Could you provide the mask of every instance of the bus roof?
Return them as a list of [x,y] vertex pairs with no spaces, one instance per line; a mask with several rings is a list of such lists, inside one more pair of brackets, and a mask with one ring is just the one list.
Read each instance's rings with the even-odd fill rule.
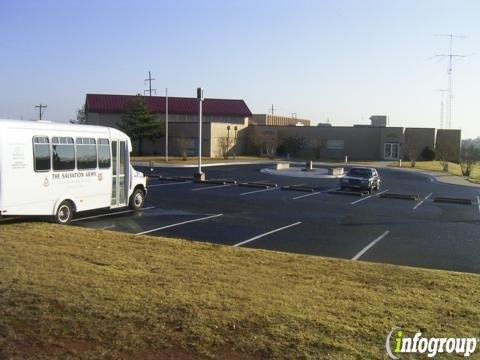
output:
[[8,119],[0,119],[0,129],[25,129],[51,131],[64,131],[81,132],[100,133],[114,135],[128,138],[128,136],[119,130],[103,126],[63,123],[54,122],[39,120],[40,121],[35,121]]

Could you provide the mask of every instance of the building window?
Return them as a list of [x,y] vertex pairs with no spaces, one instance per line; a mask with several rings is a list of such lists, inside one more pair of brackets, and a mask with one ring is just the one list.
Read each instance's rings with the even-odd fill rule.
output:
[[327,140],[327,149],[332,150],[343,150],[344,148],[344,140]]
[[67,137],[52,137],[52,152],[53,166],[53,170],[58,171],[75,170],[75,150],[73,138]]
[[34,166],[35,172],[49,171],[51,167],[50,147],[49,138],[45,136],[35,136],[33,139]]

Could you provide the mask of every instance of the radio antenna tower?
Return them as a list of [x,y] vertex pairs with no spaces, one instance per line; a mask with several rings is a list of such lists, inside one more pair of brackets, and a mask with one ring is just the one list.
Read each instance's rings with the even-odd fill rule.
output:
[[445,96],[444,96],[446,91],[447,92],[449,91],[446,89],[440,89],[441,97],[440,115],[440,129],[443,129],[444,127],[444,112]]
[[148,75],[149,75],[147,79],[145,79],[145,83],[147,83],[147,81],[149,85],[149,89],[148,90],[144,90],[144,96],[148,91],[150,97],[151,95],[152,97],[152,92],[155,92],[156,95],[156,89],[152,89],[152,81],[155,80],[155,79],[151,77],[151,73],[149,70]]
[[436,57],[448,58],[448,71],[447,69],[448,77],[448,90],[447,105],[447,109],[446,128],[449,129],[451,128],[452,120],[452,99],[453,97],[452,86],[453,58],[463,58],[467,56],[465,55],[453,54],[453,38],[466,38],[462,35],[446,34],[436,34],[435,36],[445,37],[449,38],[449,54],[437,54]]

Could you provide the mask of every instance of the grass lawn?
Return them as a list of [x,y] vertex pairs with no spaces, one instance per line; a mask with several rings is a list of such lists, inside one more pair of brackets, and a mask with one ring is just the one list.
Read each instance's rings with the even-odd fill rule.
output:
[[0,358],[97,358],[198,359],[210,357],[234,359],[286,358],[383,359],[386,334],[396,325],[411,334],[419,328],[427,336],[480,336],[480,275],[438,271],[212,245],[165,238],[134,235],[41,223],[0,224]]
[[[442,167],[440,161],[417,161],[415,168],[421,170],[443,172]],[[449,165],[448,174],[459,176],[463,176],[461,171],[460,164],[450,162]],[[474,165],[470,178],[474,182],[480,182],[480,165],[476,164],[478,165]],[[410,161],[402,161],[402,168],[411,168]],[[397,161],[390,166],[398,166]]]

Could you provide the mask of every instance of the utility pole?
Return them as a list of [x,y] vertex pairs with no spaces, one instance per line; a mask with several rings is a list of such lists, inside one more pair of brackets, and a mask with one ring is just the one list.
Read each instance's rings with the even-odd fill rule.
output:
[[49,107],[46,105],[42,105],[41,103],[39,104],[34,107],[39,109],[39,120],[42,120],[43,110],[43,109]]
[[452,118],[452,101],[453,97],[452,84],[453,60],[455,58],[463,58],[467,56],[465,55],[453,54],[453,38],[466,38],[462,35],[446,34],[437,34],[436,36],[446,37],[449,38],[449,50],[448,54],[437,54],[436,57],[448,57],[448,71],[447,69],[448,77],[448,88],[447,107],[447,111],[446,128],[449,129],[451,128]]
[[272,103],[270,110],[272,116],[274,115],[274,111],[277,109],[275,109],[273,104]]
[[144,90],[144,96],[146,92],[147,94],[148,92],[149,96],[152,96],[152,92],[155,92],[156,95],[156,89],[152,89],[152,81],[155,80],[155,79],[151,77],[151,73],[149,70],[148,74],[149,76],[146,80],[145,78],[145,83],[147,83],[148,81],[149,88],[148,90]]
[[166,88],[166,99],[165,97],[166,105],[166,113],[165,111],[166,116],[165,127],[166,125],[165,132],[165,161],[168,162],[168,134],[169,136],[168,131],[168,88]]

